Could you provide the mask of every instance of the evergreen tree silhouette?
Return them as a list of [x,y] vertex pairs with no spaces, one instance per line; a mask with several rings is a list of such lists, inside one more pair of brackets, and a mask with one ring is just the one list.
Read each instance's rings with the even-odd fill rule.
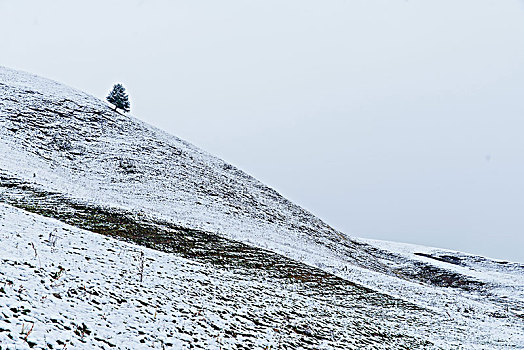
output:
[[128,96],[125,92],[125,88],[120,84],[115,84],[112,90],[107,97],[106,100],[115,106],[115,110],[116,112],[117,108],[121,109],[125,112],[129,112],[130,110],[130,103],[128,97]]

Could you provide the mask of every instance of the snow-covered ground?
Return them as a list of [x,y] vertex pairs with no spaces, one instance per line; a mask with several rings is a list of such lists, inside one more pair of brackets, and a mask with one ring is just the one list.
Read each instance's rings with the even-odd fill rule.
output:
[[251,348],[284,347],[360,349],[364,348],[414,348],[495,347],[509,344],[522,336],[522,330],[503,321],[489,318],[491,334],[479,326],[479,307],[475,303],[449,316],[418,308],[387,297],[373,294],[353,285],[325,286],[276,279],[263,272],[240,268],[229,269],[193,262],[175,255],[133,245],[67,225],[56,220],[29,213],[0,203],[0,239],[2,246],[0,277],[0,344],[20,348],[36,347],[71,348],[114,347],[131,349],[164,347],[217,349],[240,347]]
[[[0,344],[22,348],[31,346],[61,348],[117,347],[130,349],[171,347],[216,349],[237,347],[256,348],[304,347],[309,348],[360,348],[364,345],[376,349],[386,340],[394,340],[397,346],[416,347],[427,345],[424,328],[433,323],[431,313],[423,310],[413,313],[410,306],[388,299],[366,298],[365,291],[353,286],[341,286],[324,291],[312,284],[304,286],[299,283],[272,278],[261,271],[251,272],[242,268],[228,269],[192,262],[174,255],[129,244],[86,231],[0,203],[0,239],[2,246],[0,277]],[[408,319],[414,324],[403,324]]]
[[[21,197],[32,195],[35,206],[47,199],[37,193],[46,193],[90,206],[131,213],[145,221],[162,222],[213,234],[272,252],[373,290],[387,299],[398,298],[421,309],[392,308],[393,313],[406,312],[413,321],[408,325],[398,320],[380,323],[390,331],[399,327],[408,347],[425,346],[412,339],[430,342],[446,348],[460,347],[473,348],[524,347],[524,268],[521,264],[496,261],[460,253],[403,244],[357,239],[337,231],[250,176],[186,142],[152,127],[134,118],[114,113],[103,101],[46,79],[0,67],[0,179],[0,202],[15,204]],[[28,282],[32,276],[55,273],[52,263],[63,266],[68,260],[70,272],[55,279],[63,281],[74,275],[77,281],[105,284],[108,291],[125,290],[118,297],[141,301],[139,284],[119,283],[121,279],[137,277],[118,274],[126,267],[129,272],[142,248],[104,238],[60,223],[25,213],[11,206],[3,205],[0,255],[5,293],[0,299],[4,320],[18,319],[8,329],[10,335],[25,316],[3,304],[4,296],[11,305],[21,285],[28,291],[23,300],[31,305],[36,313],[46,315],[58,306],[71,305],[63,313],[79,326],[77,316],[85,314],[86,326],[123,347],[137,348],[133,343],[138,339],[127,336],[144,325],[150,347],[153,341],[177,344],[188,334],[198,334],[195,342],[204,347],[218,346],[221,332],[204,324],[188,333],[167,326],[158,309],[150,328],[145,327],[144,310],[131,307],[125,309],[106,294],[106,299],[96,301],[118,314],[105,328],[94,321],[102,316],[82,298],[72,296],[69,305],[62,299],[48,295],[56,281]],[[221,307],[208,300],[234,288],[241,293],[257,294],[254,290],[267,290],[278,297],[274,299],[263,293],[256,299],[238,299],[235,305],[260,311],[272,302],[276,310],[289,300],[288,309],[302,308],[309,301],[301,294],[294,299],[288,285],[274,280],[264,282],[252,275],[247,279],[237,272],[185,260],[175,255],[146,250],[163,264],[150,266],[160,280],[149,279],[143,283],[169,284],[173,278],[188,291],[197,287],[200,280],[182,276],[206,276],[208,283],[222,286],[213,292],[205,288],[189,298],[210,312]],[[84,246],[76,255],[72,251],[50,248],[44,241],[53,225],[74,246]],[[272,324],[269,328],[250,330],[252,346],[282,342]],[[44,318],[45,327],[33,329],[27,339],[57,338],[61,326]],[[339,332],[347,331],[347,324],[335,326],[329,317],[350,314],[348,305],[336,307],[338,298],[327,302],[329,325]],[[151,286],[142,290],[155,295],[151,297],[172,315],[176,325],[183,318],[181,310],[169,308],[169,300]],[[372,344],[380,344],[380,330],[363,332]],[[318,310],[306,316],[293,316],[297,320],[310,320],[323,314]],[[368,309],[379,310],[386,304],[369,302]],[[157,326],[171,334],[170,340],[160,337]],[[101,264],[89,272],[81,270],[95,261]],[[48,250],[49,254],[41,267],[35,263]],[[336,340],[326,340],[325,347],[339,347]],[[39,298],[54,299],[54,304],[39,303]],[[74,342],[90,342],[95,338],[79,337]],[[38,222],[42,233],[27,228]],[[131,315],[124,328],[119,328],[126,315]],[[70,280],[66,288],[81,288]],[[394,342],[381,338],[389,349]],[[181,303],[189,301],[181,293],[178,297]],[[369,322],[370,318],[362,313],[361,322]],[[116,256],[110,250],[128,252]],[[236,343],[242,343],[242,338],[234,337]],[[31,250],[34,258],[28,266]],[[413,324],[422,330],[416,333]]]

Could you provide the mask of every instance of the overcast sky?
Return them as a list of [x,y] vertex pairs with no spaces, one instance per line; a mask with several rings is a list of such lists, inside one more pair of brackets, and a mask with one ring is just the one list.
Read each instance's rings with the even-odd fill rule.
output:
[[185,0],[92,0],[88,1],[0,0],[0,64],[51,78],[104,98],[114,83],[122,82],[130,94],[133,115],[191,142],[250,173],[337,228],[354,236],[424,244],[524,262],[524,2],[517,0],[295,0]]

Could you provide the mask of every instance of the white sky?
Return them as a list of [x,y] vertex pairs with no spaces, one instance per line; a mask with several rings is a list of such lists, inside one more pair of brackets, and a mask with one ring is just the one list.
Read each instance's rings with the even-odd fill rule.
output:
[[0,0],[0,64],[51,78],[104,98],[114,82],[122,82],[130,94],[133,115],[187,140],[245,170],[342,231],[358,236],[431,245],[524,262],[524,3],[520,0],[316,0],[194,0],[88,1]]

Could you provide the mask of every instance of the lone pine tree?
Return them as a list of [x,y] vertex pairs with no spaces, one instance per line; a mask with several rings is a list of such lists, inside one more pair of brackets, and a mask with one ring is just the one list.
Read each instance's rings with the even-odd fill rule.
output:
[[106,100],[115,106],[115,111],[119,108],[123,110],[125,112],[129,112],[130,108],[130,103],[128,97],[128,96],[125,92],[125,88],[120,84],[115,84],[112,90],[107,97]]

